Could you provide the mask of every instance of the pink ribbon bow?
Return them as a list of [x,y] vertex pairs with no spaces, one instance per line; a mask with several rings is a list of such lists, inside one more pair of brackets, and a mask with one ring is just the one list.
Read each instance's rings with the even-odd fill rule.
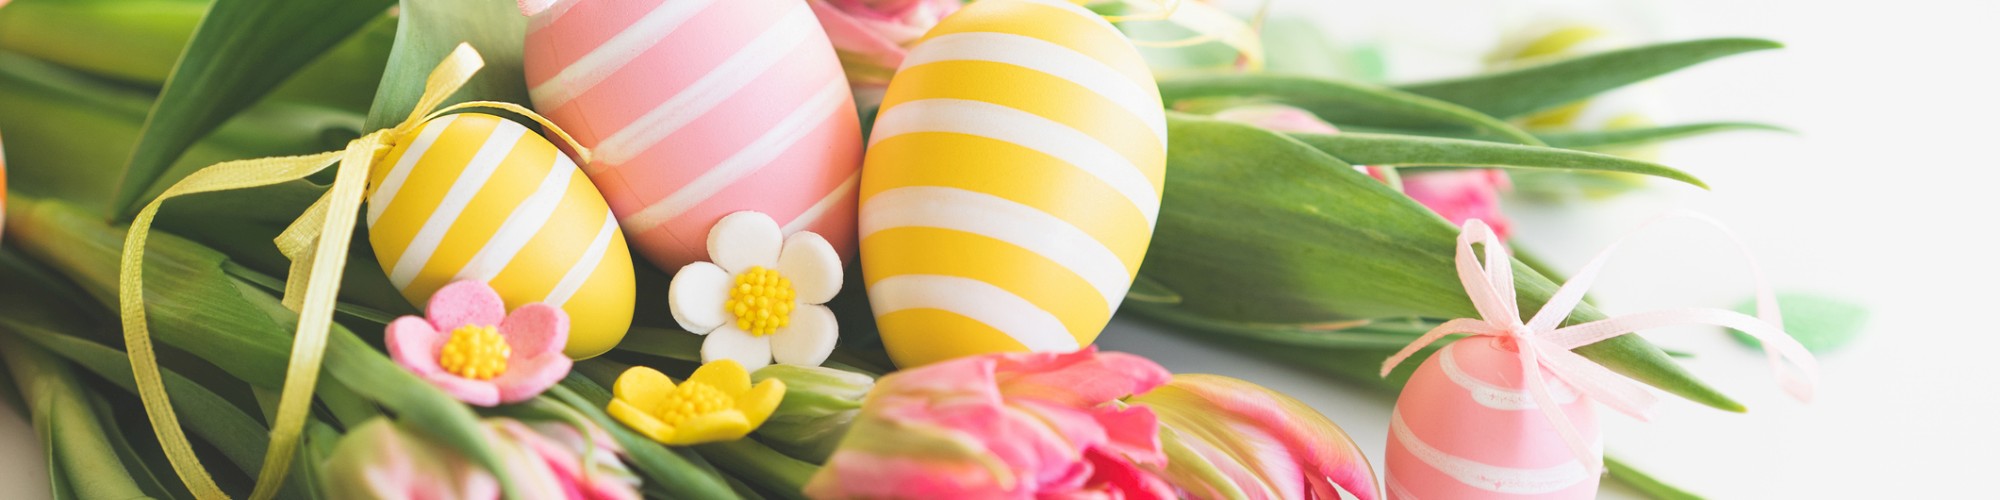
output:
[[[1736,243],[1750,262],[1756,285],[1758,318],[1724,309],[1696,308],[1651,311],[1556,328],[1576,307],[1608,258],[1625,240],[1614,242],[1565,283],[1531,319],[1524,324],[1516,307],[1516,295],[1508,252],[1489,226],[1477,219],[1467,221],[1457,241],[1456,261],[1460,279],[1482,319],[1456,318],[1431,330],[1385,361],[1382,376],[1424,347],[1448,335],[1461,333],[1508,338],[1515,342],[1528,392],[1575,456],[1595,474],[1600,472],[1601,461],[1552,397],[1543,370],[1592,399],[1644,422],[1658,399],[1642,385],[1574,353],[1570,350],[1637,330],[1680,325],[1712,325],[1733,328],[1760,340],[1772,368],[1785,392],[1802,401],[1810,401],[1818,378],[1818,365],[1807,350],[1783,330],[1776,298],[1743,242],[1717,221],[1697,214],[1677,212],[1645,224],[1641,229],[1673,216],[1692,218],[1716,227]],[[1484,244],[1484,265],[1473,251],[1472,243]],[[1788,359],[1798,372],[1785,368]]]

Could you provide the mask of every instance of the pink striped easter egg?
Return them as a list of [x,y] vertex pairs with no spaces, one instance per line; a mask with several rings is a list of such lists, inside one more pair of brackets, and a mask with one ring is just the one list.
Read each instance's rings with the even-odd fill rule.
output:
[[[1398,399],[1392,418],[1385,463],[1389,500],[1486,499],[1588,499],[1596,496],[1599,480],[1584,463],[1578,461],[1524,387],[1521,364],[1506,339],[1473,336],[1441,349],[1417,369]],[[1544,369],[1552,394],[1582,436],[1596,443],[1601,454],[1601,441],[1592,403]]]
[[532,16],[524,50],[524,67],[534,106],[596,154],[585,170],[606,198],[629,239],[655,264],[670,271],[695,261],[710,260],[705,247],[708,230],[725,215],[744,210],[763,212],[779,222],[787,234],[809,229],[825,237],[845,258],[851,258],[855,237],[856,199],[862,146],[856,109],[836,53],[804,0],[561,0]]

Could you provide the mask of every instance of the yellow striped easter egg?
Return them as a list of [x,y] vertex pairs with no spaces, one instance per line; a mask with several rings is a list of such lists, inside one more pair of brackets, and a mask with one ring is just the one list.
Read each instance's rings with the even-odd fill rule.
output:
[[1155,82],[1134,46],[1108,23],[1088,10],[1060,0],[981,0],[946,18],[911,50],[889,87],[869,141],[861,185],[860,226],[864,278],[885,346],[898,366],[908,367],[965,355],[1009,351],[1068,351],[1090,344],[1105,326],[1132,283],[1151,238],[1163,184],[1166,139],[1164,117]]
[[373,170],[365,216],[374,252],[392,282],[409,301],[422,307],[436,290],[454,281],[483,280],[499,293],[510,310],[535,301],[559,306],[569,314],[571,330],[564,354],[579,359],[598,355],[614,347],[629,329],[634,310],[635,292],[633,264],[625,239],[603,198],[573,161],[542,136],[512,121],[486,114],[468,113],[437,117],[401,141]]

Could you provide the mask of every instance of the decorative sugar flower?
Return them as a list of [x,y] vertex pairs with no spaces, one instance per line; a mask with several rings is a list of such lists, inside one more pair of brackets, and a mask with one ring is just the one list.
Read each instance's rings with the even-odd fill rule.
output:
[[683,267],[670,281],[669,304],[673,317],[685,330],[707,336],[701,351],[704,364],[733,359],[751,371],[767,365],[775,358],[778,363],[809,366],[819,365],[831,354],[839,335],[834,314],[823,305],[841,289],[843,277],[842,261],[828,241],[813,232],[798,232],[786,239],[775,221],[762,213],[746,211],[727,215],[712,228],[706,242],[711,262],[698,262]]
[[628,369],[613,384],[614,397],[607,410],[611,416],[650,438],[667,445],[687,445],[740,439],[763,424],[783,399],[786,389],[782,380],[771,379],[752,385],[749,373],[742,365],[732,360],[725,359],[701,365],[688,379],[676,386],[669,377],[654,369],[640,366]]
[[481,406],[520,402],[535,397],[567,375],[573,362],[562,353],[569,331],[569,318],[560,308],[540,303],[527,304],[508,314],[500,295],[482,281],[459,281],[443,287],[432,296],[426,310],[427,318],[404,316],[387,326],[386,343],[392,359],[465,403]]

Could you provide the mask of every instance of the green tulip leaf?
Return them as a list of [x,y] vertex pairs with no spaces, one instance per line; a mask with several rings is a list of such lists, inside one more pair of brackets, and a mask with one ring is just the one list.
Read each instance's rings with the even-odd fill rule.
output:
[[127,164],[113,200],[116,213],[129,216],[136,213],[146,201],[141,195],[154,184],[170,184],[178,180],[162,176],[188,147],[239,112],[257,102],[298,71],[383,13],[388,4],[385,0],[215,0],[192,37],[148,115],[144,128]]
[[1689,174],[1666,166],[1616,156],[1546,147],[1513,145],[1480,141],[1397,135],[1344,133],[1340,134],[1290,134],[1293,138],[1351,164],[1392,167],[1480,167],[1549,169],[1635,173],[1671,179],[1706,188],[1703,182]]
[[1189,109],[1201,99],[1273,101],[1307,110],[1327,121],[1340,126],[1364,126],[1466,129],[1479,136],[1523,144],[1540,144],[1533,136],[1495,118],[1455,104],[1379,86],[1331,79],[1267,74],[1206,74],[1202,75],[1162,79],[1159,83],[1162,99],[1169,109]]
[[[1170,148],[1166,191],[1155,236],[1140,273],[1181,294],[1180,304],[1127,303],[1128,308],[1146,315],[1167,308],[1221,322],[1320,323],[1376,318],[1457,318],[1477,316],[1456,275],[1454,256],[1458,229],[1402,194],[1297,140],[1252,126],[1178,115],[1169,118]],[[1741,406],[1688,374],[1655,346],[1632,334],[1576,349],[1581,354],[1634,379],[1716,408],[1740,411]],[[1514,263],[1519,300],[1530,313],[1553,293],[1557,285],[1524,264]],[[1601,320],[1605,315],[1585,303],[1572,314],[1572,321]]]
[[1400,90],[1457,104],[1494,117],[1510,119],[1553,108],[1711,60],[1748,52],[1780,48],[1781,44],[1767,40],[1743,38],[1721,38],[1666,43],[1609,51],[1541,64],[1497,71],[1479,75],[1397,86]]
[[1597,150],[1638,147],[1680,139],[1716,133],[1736,131],[1769,131],[1790,133],[1789,129],[1773,125],[1750,122],[1707,122],[1679,125],[1595,131],[1550,132],[1537,134],[1548,146],[1570,149]]
[[476,100],[502,101],[528,105],[528,94],[522,68],[522,42],[525,38],[526,19],[513,3],[485,0],[401,0],[401,19],[397,27],[394,46],[366,122],[366,129],[370,131],[393,126],[407,118],[421,96],[428,76],[460,43],[469,43],[486,63],[446,104]]

